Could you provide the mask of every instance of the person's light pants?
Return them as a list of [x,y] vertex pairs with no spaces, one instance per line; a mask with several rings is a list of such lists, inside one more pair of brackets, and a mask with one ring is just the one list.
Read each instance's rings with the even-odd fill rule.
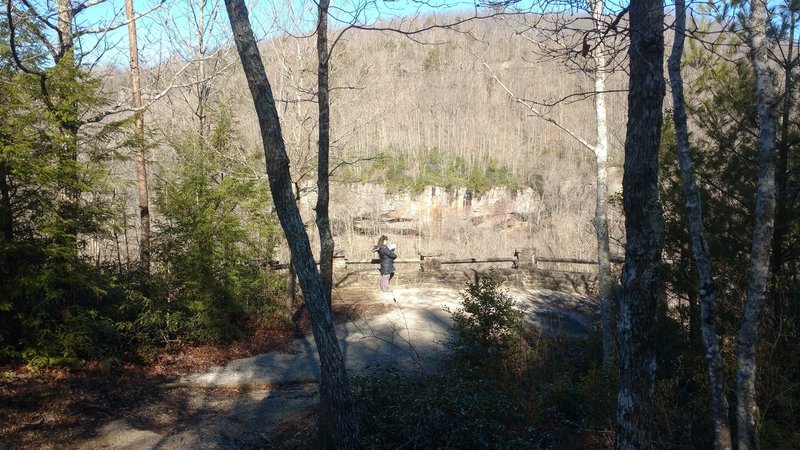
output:
[[391,274],[381,274],[380,287],[381,291],[384,292],[390,292],[389,283],[391,279],[394,275],[394,273],[389,273]]

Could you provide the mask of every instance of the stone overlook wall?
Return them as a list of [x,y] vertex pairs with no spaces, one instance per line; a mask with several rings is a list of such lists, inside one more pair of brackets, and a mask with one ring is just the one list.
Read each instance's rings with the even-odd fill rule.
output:
[[[465,268],[461,265],[442,265],[440,260],[432,259],[422,260],[417,264],[407,261],[403,264],[396,264],[396,275],[392,282],[396,286],[411,287],[419,285],[445,286],[460,289],[469,281],[475,281],[481,274],[490,272],[507,288],[539,289],[584,295],[597,295],[597,277],[594,273],[543,269],[536,266],[533,259],[523,257],[509,267],[489,267],[491,263],[469,264],[473,267]],[[379,279],[377,265],[373,266],[361,264],[357,266],[348,266],[343,258],[335,262],[335,283],[336,287],[355,286],[377,286]]]

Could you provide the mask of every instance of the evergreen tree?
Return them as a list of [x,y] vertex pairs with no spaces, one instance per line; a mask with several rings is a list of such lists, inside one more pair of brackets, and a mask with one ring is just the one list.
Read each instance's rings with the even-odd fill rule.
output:
[[85,319],[89,327],[100,326],[101,322],[90,318],[98,302],[108,292],[108,283],[86,257],[88,245],[107,236],[112,210],[108,204],[110,183],[107,167],[115,155],[113,142],[122,123],[91,124],[81,119],[85,114],[106,105],[99,83],[93,76],[75,65],[67,50],[58,60],[47,60],[40,56],[46,44],[37,39],[42,35],[31,22],[19,20],[9,24],[8,18],[19,19],[11,12],[3,25],[1,61],[3,82],[1,87],[3,120],[0,126],[0,222],[3,226],[0,241],[0,257],[5,263],[0,271],[0,289],[4,292],[1,336],[7,353],[11,355],[28,348],[31,356],[75,358],[95,353],[88,342],[86,328],[73,321]]
[[[156,205],[163,219],[155,237],[156,261],[160,264],[161,292],[157,310],[172,315],[169,321],[158,324],[172,336],[204,341],[227,341],[242,334],[248,315],[265,315],[278,305],[270,299],[272,279],[264,276],[257,261],[269,261],[279,236],[275,214],[268,213],[270,198],[267,186],[245,175],[246,163],[229,157],[234,153],[231,148],[238,140],[229,112],[222,110],[206,146],[197,137],[185,137],[172,144],[177,155],[174,167],[163,169],[156,187]],[[165,317],[154,313],[153,318]]]

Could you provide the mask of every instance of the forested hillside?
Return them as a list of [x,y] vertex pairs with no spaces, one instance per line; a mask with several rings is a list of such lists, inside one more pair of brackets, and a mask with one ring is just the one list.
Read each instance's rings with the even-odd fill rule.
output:
[[[619,448],[663,447],[732,448],[791,448],[798,440],[798,264],[800,244],[797,78],[797,5],[790,2],[692,6],[637,0],[622,9],[595,2],[546,14],[522,10],[517,2],[492,3],[461,11],[425,9],[425,13],[376,15],[320,4],[255,6],[248,17],[240,0],[140,4],[55,1],[42,4],[10,0],[0,23],[0,330],[0,363],[35,370],[151,362],[160,354],[195,345],[224,345],[258,336],[291,334],[303,319],[310,322],[326,371],[340,370],[335,382],[323,381],[323,403],[343,401],[332,423],[353,427],[321,431],[352,443],[358,439],[348,381],[331,326],[328,226],[336,246],[353,259],[369,259],[377,236],[389,233],[401,258],[509,256],[518,248],[532,248],[537,255],[598,259],[600,321],[597,334],[575,341],[525,336],[496,283],[476,280],[467,296],[508,311],[508,332],[463,345],[453,377],[486,389],[471,400],[455,390],[446,400],[466,401],[464,424],[491,413],[510,447],[537,436],[543,446],[607,446],[613,434]],[[365,438],[389,447],[404,445],[413,438],[362,414],[374,406],[361,397],[359,421]],[[394,379],[397,394],[362,379],[378,398],[436,403],[439,395]],[[291,252],[303,292],[302,302],[290,295],[287,273],[269,269],[271,260],[289,261]],[[460,333],[469,334],[472,317],[455,314]],[[406,416],[409,424],[432,426],[433,417]],[[245,57],[254,32],[261,59]],[[611,267],[610,254],[625,254],[625,267]],[[508,400],[498,411],[481,403],[490,398]],[[330,131],[330,162],[324,156],[325,129]]]
[[[426,184],[451,190],[462,187],[479,196],[494,187],[506,187],[510,194],[532,187],[540,198],[538,219],[533,225],[538,233],[511,233],[502,248],[481,241],[479,232],[466,243],[471,252],[512,254],[516,247],[535,246],[550,256],[593,257],[597,248],[585,239],[592,235],[594,156],[579,141],[545,119],[552,119],[589,142],[594,140],[593,82],[586,74],[563,62],[562,54],[547,55],[520,32],[520,18],[471,21],[455,30],[441,27],[413,36],[396,31],[354,30],[331,30],[340,38],[333,50],[331,64],[332,191],[354,192],[342,183],[370,183],[384,186],[390,192],[419,193]],[[288,152],[292,159],[292,174],[308,204],[313,206],[316,159],[315,47],[313,36],[301,38],[285,37],[262,42],[261,49],[268,72],[272,78]],[[221,109],[231,116],[241,133],[238,148],[255,150],[261,144],[255,115],[248,103],[243,75],[227,49],[222,49],[215,66],[226,68],[209,82],[205,110]],[[624,138],[626,78],[622,72],[612,74],[608,85],[612,187],[618,193],[621,174],[621,143]],[[157,135],[160,128],[188,127],[198,105],[194,86],[171,92],[166,102],[153,108],[150,126]],[[375,235],[362,238],[347,236],[347,252],[363,258]],[[414,243],[414,252],[440,249],[441,233],[422,244]],[[536,103],[542,117],[535,116],[525,105],[508,96],[503,84],[521,98]],[[337,202],[332,209],[332,217],[350,221],[348,202]],[[156,160],[172,161],[170,149],[154,148]],[[445,223],[446,234],[457,233],[460,223]],[[247,176],[257,176],[263,170],[256,161]],[[168,80],[160,68],[149,76]],[[372,227],[377,234],[384,225],[379,220]],[[304,208],[304,215],[310,222],[314,212]],[[385,22],[388,29],[408,27]],[[437,20],[445,24],[455,16],[446,16]],[[587,58],[576,55],[580,64],[588,64]],[[371,199],[358,198],[354,202],[373,203]],[[617,225],[615,238],[620,239],[623,233]],[[450,255],[464,250],[445,248]],[[505,218],[497,225],[504,230]]]

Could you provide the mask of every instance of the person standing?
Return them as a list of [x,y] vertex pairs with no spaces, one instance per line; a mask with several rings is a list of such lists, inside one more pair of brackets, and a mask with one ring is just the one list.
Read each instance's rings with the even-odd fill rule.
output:
[[381,292],[390,292],[389,283],[394,274],[394,260],[397,256],[394,250],[396,248],[394,244],[387,244],[388,238],[386,235],[381,235],[373,251],[378,253],[380,265],[379,269],[381,275],[380,286]]

